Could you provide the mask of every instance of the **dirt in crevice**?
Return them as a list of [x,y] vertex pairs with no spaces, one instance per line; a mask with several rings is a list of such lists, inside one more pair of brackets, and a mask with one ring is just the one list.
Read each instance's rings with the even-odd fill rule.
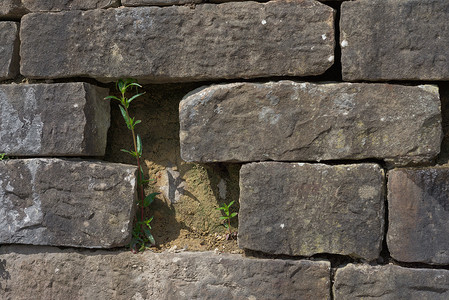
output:
[[[219,163],[208,164],[185,163],[180,156],[179,127],[179,117],[178,106],[182,97],[192,90],[203,84],[188,84],[145,85],[139,92],[145,91],[145,95],[133,101],[130,107],[130,115],[143,122],[136,126],[136,132],[140,134],[143,144],[144,174],[149,178],[153,180],[146,189],[147,193],[160,192],[147,214],[154,217],[152,224],[152,232],[158,245],[151,250],[159,252],[169,249],[173,251],[206,251],[213,250],[221,252],[241,253],[235,238],[226,240],[226,229],[222,226],[220,218],[222,214],[217,208],[224,203],[235,202],[230,211],[238,212],[238,201],[239,195],[238,176],[240,165]],[[120,149],[132,150],[132,138],[125,124],[118,107],[118,102],[111,102],[111,125],[108,135],[108,142],[105,160],[112,162],[135,164],[135,159],[128,154],[124,153]],[[231,223],[232,232],[237,232],[238,221],[236,216]],[[110,85],[111,92],[115,90],[114,86]]]

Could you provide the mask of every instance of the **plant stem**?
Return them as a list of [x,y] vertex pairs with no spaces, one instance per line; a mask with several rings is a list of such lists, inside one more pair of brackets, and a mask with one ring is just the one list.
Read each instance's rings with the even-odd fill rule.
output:
[[[141,214],[141,221],[145,220],[144,219],[144,189],[142,184],[141,171],[140,157],[137,151],[137,143],[135,131],[133,126],[131,126],[131,130],[133,141],[134,146],[134,150],[136,154],[136,158],[138,171],[137,181],[138,191],[140,197],[141,207],[140,206]],[[126,106],[124,106],[125,111],[128,119],[129,120],[130,118],[128,110]],[[122,92],[122,99],[125,99],[125,96]],[[141,224],[142,230],[143,232],[143,224]]]

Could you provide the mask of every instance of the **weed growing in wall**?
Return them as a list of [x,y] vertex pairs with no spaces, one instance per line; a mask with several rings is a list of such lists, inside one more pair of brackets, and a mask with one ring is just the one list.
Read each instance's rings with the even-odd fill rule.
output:
[[223,204],[223,205],[218,208],[217,209],[217,210],[221,210],[224,212],[225,216],[221,216],[220,219],[223,220],[223,225],[227,230],[226,239],[232,238],[233,234],[231,231],[230,222],[231,218],[233,218],[238,215],[237,214],[236,212],[230,213],[230,207],[233,205],[234,201],[231,201],[228,205],[224,203]]
[[[137,175],[138,202],[137,205],[138,209],[135,218],[135,223],[132,234],[132,238],[130,246],[133,252],[144,251],[149,245],[155,245],[155,241],[151,232],[151,222],[153,217],[146,219],[145,220],[144,213],[145,208],[149,207],[158,193],[152,193],[145,196],[144,185],[150,181],[145,179],[141,163],[142,151],[143,151],[141,136],[134,131],[137,124],[141,123],[141,120],[137,120],[129,115],[129,107],[132,101],[144,94],[145,93],[138,93],[138,88],[143,87],[133,79],[121,79],[116,83],[117,88],[120,93],[120,98],[113,96],[109,96],[105,98],[115,100],[119,102],[119,108],[127,126],[132,136],[134,148],[131,150],[122,149],[120,150],[134,157],[136,160],[138,170]],[[132,89],[135,89],[136,93],[129,98],[125,95]]]
[[0,153],[0,161],[8,159],[7,155],[5,154],[7,153]]

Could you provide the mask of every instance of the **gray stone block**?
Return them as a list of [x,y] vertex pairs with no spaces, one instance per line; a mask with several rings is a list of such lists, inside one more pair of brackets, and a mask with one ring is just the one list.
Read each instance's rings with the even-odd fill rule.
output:
[[341,7],[340,38],[342,53],[342,71],[344,80],[366,80],[375,81],[398,80],[449,80],[449,32],[446,28],[449,17],[449,0],[433,0],[429,1],[413,0],[359,0],[344,2]]
[[326,253],[346,255],[367,260],[375,260],[379,255],[383,238],[384,206],[384,172],[377,164],[336,165],[266,162],[243,165],[240,172],[240,202],[238,242],[240,247],[272,254],[309,256],[319,253]]
[[21,73],[30,78],[56,78],[86,76],[109,82],[122,77],[133,77],[142,82],[183,82],[214,79],[251,78],[273,76],[301,76],[322,74],[333,64],[334,52],[334,12],[332,8],[313,0],[280,1],[261,3],[252,2],[228,3],[221,5],[208,4],[198,5],[193,9],[186,6],[123,8],[86,11],[72,11],[56,14],[29,14],[24,17],[21,24]]
[[430,85],[416,86],[407,86],[384,84],[357,84],[345,83],[317,84],[286,81],[263,83],[237,83],[213,86],[191,92],[180,102],[180,129],[181,157],[186,161],[208,162],[221,161],[258,161],[262,160],[295,161],[351,160],[372,158],[383,159],[393,165],[428,162],[432,161],[439,152],[442,137],[440,104],[438,88]]
[[3,18],[14,19],[18,19],[24,15],[27,11],[23,8],[21,1],[22,0],[1,0],[0,3],[0,19]]
[[102,98],[108,95],[108,89],[101,88],[84,83],[59,83],[57,84],[42,84],[0,85],[0,153],[16,156],[103,156],[105,151],[108,130],[110,122],[110,103]]
[[392,265],[380,266],[358,265],[350,264],[345,267],[337,269],[333,288],[334,300],[353,299],[378,299],[382,300],[413,299],[444,300],[449,298],[449,270],[440,270],[408,268]]
[[19,36],[19,23],[13,22],[0,22],[0,80],[3,80],[13,78],[19,73],[19,43],[20,45]]
[[121,2],[123,6],[129,6],[133,7],[138,6],[168,6],[173,5],[198,4],[204,1],[202,0],[122,0]]
[[389,225],[387,237],[387,243],[391,256],[399,261],[410,262],[449,265],[449,166],[438,167],[413,169],[394,169],[388,173],[388,191]]
[[24,15],[31,12],[56,12],[70,10],[88,10],[104,8],[117,7],[119,4],[119,0],[72,0],[68,1],[54,0],[0,0],[0,18],[14,18],[19,19]]
[[126,245],[130,241],[132,222],[134,216],[135,186],[135,174],[136,170],[135,166],[99,162],[52,159],[14,159],[0,162],[0,244],[18,243],[24,244],[66,246],[93,248],[107,248]]
[[31,294],[36,299],[165,299],[171,300],[212,299],[330,299],[330,262],[324,261],[250,259],[237,255],[222,254],[217,255],[210,252],[194,253],[187,252],[176,254],[162,253],[158,254],[148,251],[140,255],[135,255],[130,252],[109,252],[101,251],[79,252],[49,248],[40,249],[41,253],[26,247],[0,247],[0,264],[2,277],[7,279],[0,282],[0,294],[6,299],[28,299]]
[[50,11],[54,12],[58,11],[75,10],[88,10],[106,8],[113,7],[117,7],[119,2],[118,0],[72,0],[68,1],[54,0],[21,0],[23,6],[27,11],[32,12],[41,12]]

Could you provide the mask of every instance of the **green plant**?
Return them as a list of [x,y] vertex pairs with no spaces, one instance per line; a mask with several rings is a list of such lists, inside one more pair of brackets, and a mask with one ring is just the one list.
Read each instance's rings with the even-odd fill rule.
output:
[[8,159],[8,155],[7,157],[6,153],[0,153],[0,161]]
[[[132,234],[132,239],[130,245],[132,252],[143,251],[150,245],[155,245],[155,241],[153,236],[151,233],[151,226],[150,224],[153,219],[153,217],[145,219],[144,214],[145,208],[149,207],[159,193],[152,193],[146,196],[145,197],[144,185],[150,181],[145,179],[142,167],[141,160],[143,148],[142,147],[142,141],[140,135],[135,133],[135,128],[137,124],[141,123],[141,120],[137,120],[129,115],[129,107],[132,101],[144,94],[145,93],[138,93],[138,88],[143,87],[134,79],[119,79],[116,85],[117,88],[120,93],[120,97],[113,96],[109,96],[105,98],[115,100],[119,102],[119,107],[128,129],[131,133],[133,142],[133,150],[120,149],[122,151],[129,154],[135,158],[136,160],[138,172],[137,173],[137,180],[138,200],[137,204],[138,210],[135,217],[135,223]],[[135,88],[136,93],[129,98],[125,95],[133,88]]]
[[221,216],[220,219],[221,220],[223,221],[223,225],[228,231],[226,235],[226,239],[228,239],[233,236],[231,231],[230,222],[231,218],[233,218],[238,215],[237,214],[236,212],[230,213],[230,208],[234,203],[236,201],[231,201],[228,205],[224,203],[218,208],[217,209],[217,210],[221,210],[224,212],[225,216]]

